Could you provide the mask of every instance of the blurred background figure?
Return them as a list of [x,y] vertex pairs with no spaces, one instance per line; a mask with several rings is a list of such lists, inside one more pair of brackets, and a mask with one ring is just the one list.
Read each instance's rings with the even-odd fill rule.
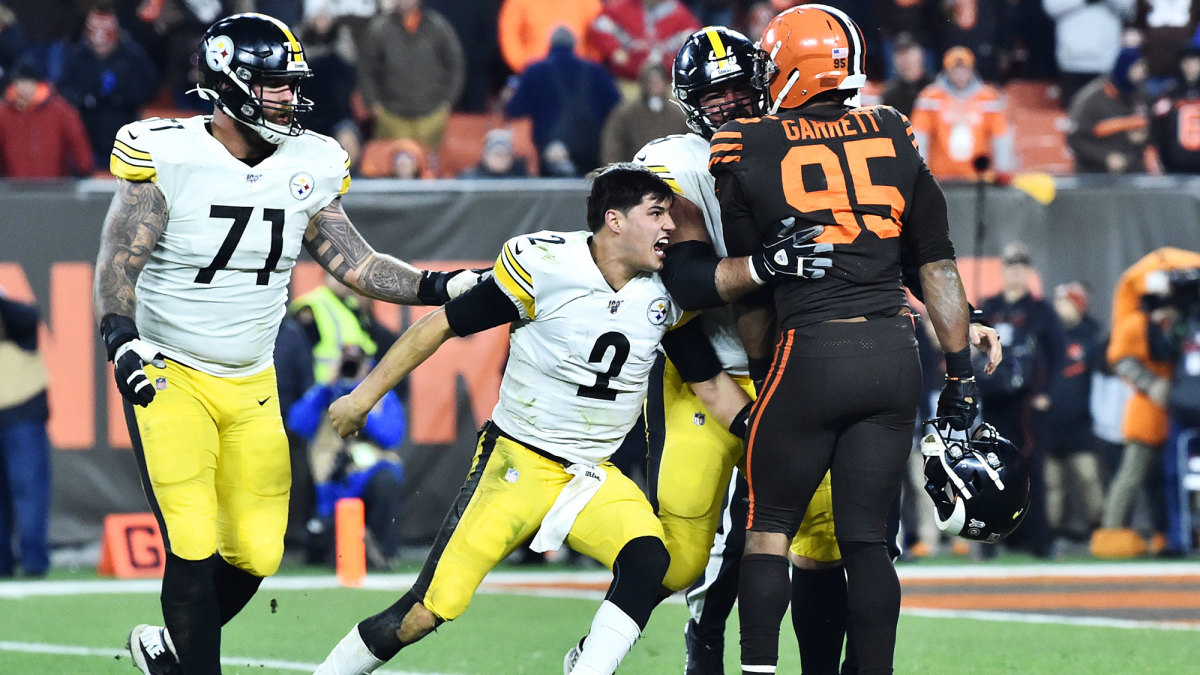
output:
[[308,523],[309,540],[306,557],[309,564],[332,563],[335,505],[340,498],[358,498],[364,501],[368,560],[375,569],[391,569],[397,552],[400,512],[399,493],[403,478],[403,467],[395,450],[405,438],[405,410],[395,391],[388,391],[369,413],[363,432],[341,439],[328,422],[328,407],[334,400],[350,392],[369,371],[371,363],[361,345],[346,344],[342,350],[341,357],[327,380],[317,382],[287,412],[287,427],[309,441],[309,457],[315,494],[314,516]]
[[92,152],[83,123],[77,111],[45,79],[39,66],[29,57],[25,57],[14,67],[10,83],[4,91],[4,97],[0,105],[0,177],[15,178],[60,178],[91,175],[94,167]]
[[1053,305],[1061,322],[1065,347],[1065,358],[1061,375],[1053,384],[1049,392],[1050,404],[1044,412],[1035,412],[1034,424],[1039,427],[1038,435],[1045,447],[1046,516],[1056,540],[1087,541],[1100,523],[1104,498],[1104,474],[1096,451],[1090,402],[1093,377],[1104,357],[1099,324],[1088,314],[1089,292],[1080,282],[1070,282],[1054,287]]
[[15,13],[5,5],[0,4],[0,87],[7,84],[13,67],[25,52],[28,46],[24,30],[19,22]]
[[[45,577],[49,564],[48,532],[50,516],[51,482],[49,444],[46,427],[49,415],[46,391],[47,379],[45,368],[38,350],[38,312],[34,306],[10,299],[0,286],[0,393],[0,578],[13,577],[18,561],[23,575],[29,577]],[[19,557],[14,558],[14,538]]]
[[451,26],[439,13],[422,6],[421,0],[395,0],[392,10],[373,17],[358,55],[358,84],[363,100],[374,117],[374,139],[410,138],[416,140],[434,153],[440,146],[451,109],[462,94],[465,72],[463,49]]
[[478,163],[462,172],[459,177],[464,178],[519,178],[528,176],[528,169],[524,158],[515,156],[511,130],[500,128],[489,130],[485,136],[483,149]]
[[[1064,354],[1063,335],[1058,316],[1050,303],[1034,295],[1035,272],[1028,249],[1021,242],[1009,242],[1002,251],[1003,289],[1000,294],[983,300],[980,306],[983,322],[996,330],[1004,350],[1004,358],[992,375],[978,374],[983,419],[1017,446],[1029,463],[1032,490],[1034,495],[1024,521],[1007,541],[1006,545],[1024,545],[1038,558],[1048,558],[1052,552],[1052,541],[1046,521],[1044,475],[1045,448],[1031,419],[1034,414],[1045,413],[1052,405],[1051,393],[1062,377]],[[994,556],[996,547],[984,546],[979,549],[987,555]]]
[[[592,20],[601,12],[602,0],[505,0],[501,6],[498,23],[499,47],[505,62],[513,73],[520,74],[531,63],[542,60],[550,52],[552,32],[560,26],[566,27],[573,35],[578,46]],[[577,49],[577,53],[583,57],[582,50]]]
[[642,66],[647,60],[660,61],[668,73],[679,48],[690,34],[702,26],[681,0],[609,0],[589,27],[586,38],[589,51],[597,56],[602,64],[618,79],[626,99],[636,98],[636,82]]
[[397,139],[393,145],[394,149],[391,158],[390,168],[391,170],[390,177],[402,179],[431,179],[436,176],[429,165],[428,155],[423,147],[414,140],[406,139]]
[[1075,159],[1075,172],[1080,173],[1142,173],[1146,172],[1145,153],[1149,137],[1146,105],[1141,87],[1145,83],[1147,70],[1139,48],[1127,47],[1120,51],[1110,73],[1095,78],[1079,91],[1069,108],[1070,131],[1067,137],[1068,145]]
[[998,91],[981,80],[975,70],[975,57],[969,49],[960,46],[949,49],[943,57],[943,69],[933,83],[921,91],[914,104],[911,117],[912,127],[930,170],[938,180],[971,180],[980,177],[974,162],[983,156],[992,168],[1000,172],[1012,171],[1015,167],[1013,140],[1008,124],[1006,106]]
[[1059,82],[1062,92],[1062,105],[1066,108],[1070,106],[1077,92],[1096,77],[1108,73],[1115,62],[1121,45],[1121,37],[1125,20],[1132,17],[1137,0],[1042,0],[1045,11],[1055,23],[1056,58],[1060,74]]
[[[531,117],[533,140],[540,156],[539,167],[543,176],[559,176],[582,175],[598,165],[600,136],[605,120],[621,98],[611,75],[602,67],[574,54],[575,39],[569,28],[560,25],[552,34],[550,50],[546,58],[531,64],[506,90],[505,114],[512,118]],[[552,153],[547,152],[556,143]]]
[[885,83],[881,98],[881,103],[895,108],[907,116],[911,116],[917,96],[927,87],[933,83],[934,79],[926,70],[926,50],[907,33],[897,35],[892,44],[892,75]]
[[304,95],[314,101],[314,109],[305,116],[305,128],[335,138],[350,155],[352,172],[358,173],[361,151],[361,133],[354,120],[355,116],[352,104],[352,97],[357,81],[356,63],[357,57],[353,34],[348,24],[336,20],[328,0],[319,0],[317,7],[306,19],[299,30],[306,58],[314,75],[303,84]]
[[72,46],[67,53],[63,75],[57,83],[58,90],[64,98],[78,109],[93,151],[94,165],[99,169],[107,166],[113,138],[122,126],[140,118],[140,109],[157,95],[159,82],[158,71],[143,48],[122,30],[110,0],[101,0],[87,15],[81,40]]
[[688,133],[688,129],[685,116],[680,108],[671,101],[669,89],[670,85],[669,75],[658,61],[647,61],[642,67],[639,79],[639,92],[636,99],[625,101],[612,111],[604,125],[600,146],[600,165],[631,160],[639,149],[652,140],[674,134]]
[[1180,57],[1176,76],[1165,93],[1152,106],[1151,131],[1153,143],[1164,171],[1168,173],[1200,173],[1200,46],[1191,43]]

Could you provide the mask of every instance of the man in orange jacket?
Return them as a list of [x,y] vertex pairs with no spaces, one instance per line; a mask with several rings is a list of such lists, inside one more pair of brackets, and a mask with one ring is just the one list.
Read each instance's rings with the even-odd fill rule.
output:
[[[501,54],[514,73],[521,74],[530,63],[544,59],[550,50],[552,33],[559,26],[566,26],[576,38],[576,43],[580,45],[589,25],[603,9],[601,0],[505,0],[500,9],[498,24],[498,35]],[[583,56],[582,46],[576,53]]]
[[1111,337],[1106,358],[1116,374],[1133,387],[1134,393],[1127,404],[1123,424],[1123,432],[1126,442],[1119,468],[1111,484],[1100,529],[1092,533],[1091,550],[1096,557],[1115,558],[1134,557],[1146,552],[1146,543],[1127,525],[1134,498],[1157,459],[1168,436],[1168,417],[1166,409],[1173,363],[1152,359],[1148,333],[1151,318],[1142,304],[1143,295],[1165,289],[1169,270],[1200,267],[1200,253],[1165,247],[1149,253],[1125,271],[1119,279],[1114,294]]

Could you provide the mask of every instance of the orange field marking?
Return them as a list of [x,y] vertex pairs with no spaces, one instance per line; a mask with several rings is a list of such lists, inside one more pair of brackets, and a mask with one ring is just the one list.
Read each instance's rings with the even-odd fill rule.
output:
[[1200,609],[1200,591],[1182,592],[1138,590],[1134,591],[1119,591],[1064,593],[1036,592],[1024,593],[959,593],[943,595],[937,594],[905,593],[901,607],[912,608],[995,610],[1005,610],[1112,609]]
[[943,577],[906,578],[902,580],[902,587],[939,587],[963,585],[973,585],[982,587],[1003,585],[1014,586],[1110,585],[1114,584],[1137,585],[1200,585],[1200,575],[1145,576],[1129,575],[1112,575],[1110,576],[1082,576],[1076,577],[1054,576],[966,578],[959,579]]

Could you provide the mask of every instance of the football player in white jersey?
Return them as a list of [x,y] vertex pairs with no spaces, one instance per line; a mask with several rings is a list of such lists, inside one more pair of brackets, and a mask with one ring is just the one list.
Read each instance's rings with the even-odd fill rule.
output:
[[391,607],[358,623],[327,657],[316,673],[343,675],[371,672],[442,623],[462,615],[484,575],[537,532],[531,544],[536,550],[553,550],[563,543],[613,569],[615,578],[584,642],[569,653],[563,670],[575,674],[613,673],[646,624],[668,563],[662,528],[643,492],[608,461],[638,418],[660,341],[696,382],[716,420],[729,424],[750,399],[722,370],[703,335],[670,298],[659,276],[665,245],[673,227],[669,213],[673,193],[665,183],[643,167],[628,163],[609,166],[595,177],[587,203],[588,232],[541,232],[508,240],[496,262],[493,276],[410,327],[356,389],[330,406],[330,421],[343,436],[361,429],[374,402],[449,339],[509,323],[510,355],[502,380],[499,401],[481,434],[472,468],[415,585]]
[[350,183],[347,154],[334,140],[303,130],[300,118],[312,105],[300,95],[301,82],[311,75],[301,46],[287,25],[263,14],[240,14],[217,21],[205,34],[198,50],[199,95],[215,104],[213,114],[185,119],[149,119],[128,124],[118,132],[109,165],[119,184],[104,224],[95,278],[94,307],[120,392],[126,400],[126,416],[144,486],[168,550],[160,598],[166,627],[139,625],[130,633],[128,649],[142,673],[220,673],[220,627],[237,614],[281,560],[290,486],[289,454],[277,397],[272,350],[285,308],[291,272],[302,247],[334,276],[364,295],[403,304],[440,304],[473,283],[474,275],[425,272],[372,249],[350,223],[339,202]]

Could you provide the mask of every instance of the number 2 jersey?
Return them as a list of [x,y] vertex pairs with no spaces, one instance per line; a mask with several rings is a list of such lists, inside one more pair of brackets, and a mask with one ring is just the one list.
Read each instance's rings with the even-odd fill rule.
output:
[[348,154],[331,138],[310,132],[286,140],[269,156],[253,167],[237,159],[206,129],[207,116],[179,120],[154,118],[128,124],[117,133],[109,168],[115,176],[133,181],[153,181],[164,194],[168,210],[168,223],[138,280],[136,321],[142,339],[156,346],[165,356],[214,376],[246,376],[271,366],[274,342],[286,307],[289,281],[310,218],[349,188]]
[[822,280],[787,280],[774,286],[775,304],[781,329],[789,329],[833,319],[894,314],[907,303],[901,280],[901,251],[916,267],[955,256],[949,237],[945,197],[918,152],[907,117],[888,106],[847,109],[839,106],[816,106],[760,118],[741,119],[725,124],[711,140],[709,170],[714,176],[723,219],[725,240],[730,257],[749,255],[775,239],[772,229],[779,220],[794,215],[797,230],[819,223],[827,228],[816,241],[833,244],[833,267]]
[[[724,239],[720,209],[714,189],[714,179],[707,169],[709,150],[708,142],[697,134],[678,134],[651,141],[636,154],[634,162],[647,167],[665,181],[675,193],[692,202],[704,215],[706,230],[717,254],[724,258],[727,254]],[[747,356],[736,331],[732,306],[727,305],[703,311],[698,318],[725,371],[735,375],[748,375]]]
[[604,462],[615,452],[639,416],[647,391],[649,374],[664,334],[684,317],[656,273],[643,273],[633,278],[618,291],[612,289],[591,256],[588,232],[546,232],[512,238],[505,244],[494,268],[496,283],[517,308],[520,319],[510,325],[510,352],[492,419],[506,434],[567,461],[592,464]]

